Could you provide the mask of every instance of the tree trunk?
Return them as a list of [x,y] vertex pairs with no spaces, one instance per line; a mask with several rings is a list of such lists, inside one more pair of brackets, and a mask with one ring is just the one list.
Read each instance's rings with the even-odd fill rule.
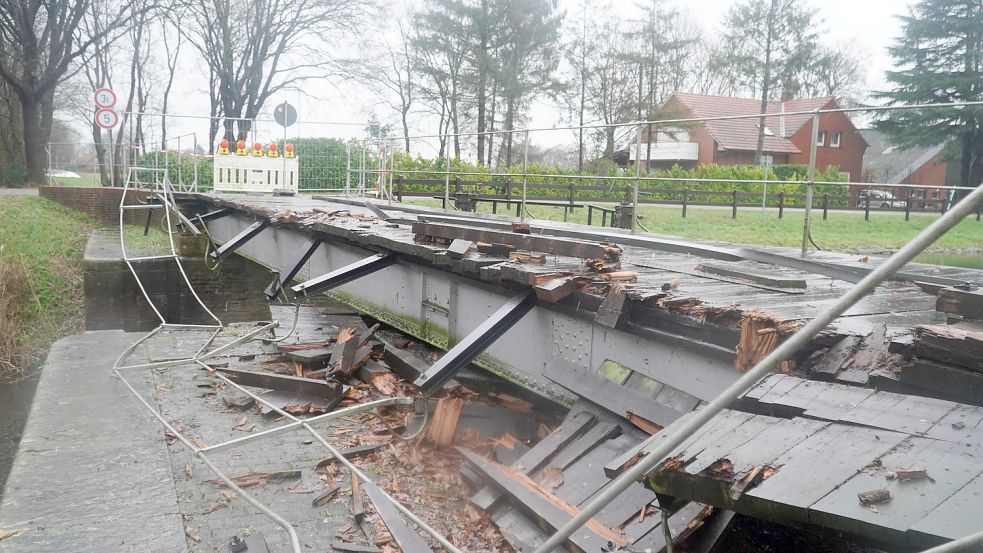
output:
[[[767,113],[767,105],[771,82],[771,63],[772,46],[774,31],[774,19],[777,8],[777,0],[771,0],[767,23],[767,32],[765,50],[765,54],[764,73],[762,85],[762,93],[760,107],[760,113]],[[763,143],[765,134],[764,130],[766,121],[763,115],[759,121],[758,133],[755,156],[755,164],[760,163],[761,156],[763,152]]]
[[25,151],[25,161],[27,176],[27,184],[36,186],[44,184],[46,155],[44,150],[40,103],[37,98],[27,98],[21,97],[21,110],[23,125],[23,135]]
[[110,178],[108,170],[108,166],[105,147],[102,141],[102,134],[101,129],[93,117],[91,124],[91,133],[95,150],[100,178],[100,185],[104,187],[110,186]]

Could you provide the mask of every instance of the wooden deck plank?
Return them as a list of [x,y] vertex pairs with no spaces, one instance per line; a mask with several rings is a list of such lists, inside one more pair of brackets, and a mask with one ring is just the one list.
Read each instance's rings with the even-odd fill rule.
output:
[[[923,518],[983,471],[983,462],[979,447],[969,448],[965,445],[917,437],[910,437],[877,460],[877,466],[860,471],[809,508],[809,519],[811,523],[859,535],[879,535],[881,540],[902,545],[907,542],[907,530],[915,523]],[[873,509],[859,503],[857,493],[876,489],[887,489],[894,499]],[[930,479],[902,481],[897,478],[890,479],[887,473],[902,467],[915,467],[927,469]]]
[[900,433],[856,427],[840,424],[832,424],[801,442],[774,461],[774,466],[779,467],[776,473],[755,488],[744,494],[743,499],[759,502],[757,509],[773,510],[780,509],[782,518],[808,523],[808,508],[881,455],[901,442],[906,436]]

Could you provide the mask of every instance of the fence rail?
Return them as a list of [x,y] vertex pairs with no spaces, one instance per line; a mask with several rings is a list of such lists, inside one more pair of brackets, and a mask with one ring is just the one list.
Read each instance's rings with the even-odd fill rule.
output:
[[[741,208],[775,208],[779,219],[783,218],[786,209],[805,209],[809,194],[780,192],[768,195],[761,192],[741,190],[735,185],[731,190],[709,190],[693,188],[638,188],[639,204],[680,206],[682,218],[687,216],[688,207],[729,207],[736,219]],[[938,187],[906,187],[902,198],[880,199],[858,193],[855,200],[849,190],[853,188],[864,190],[877,189],[885,186],[833,183],[824,186],[838,186],[834,194],[826,192],[812,195],[812,208],[822,211],[822,218],[826,220],[830,210],[863,212],[867,221],[871,212],[903,212],[907,221],[913,212],[946,212],[955,203],[947,193],[949,189]],[[485,202],[492,203],[495,210],[497,203],[517,201],[516,183],[510,180],[465,180],[457,176],[450,179],[427,179],[396,176],[394,180],[394,196],[401,202],[408,198],[444,198],[444,191],[458,209],[473,210],[476,203]],[[583,207],[580,203],[587,201],[627,201],[631,192],[630,185],[611,186],[570,183],[566,184],[543,184],[527,185],[526,201],[549,202],[558,208]],[[983,218],[983,204],[976,211],[976,220]],[[798,184],[790,181],[768,181],[768,184]],[[545,193],[541,191],[563,191],[562,195]]]

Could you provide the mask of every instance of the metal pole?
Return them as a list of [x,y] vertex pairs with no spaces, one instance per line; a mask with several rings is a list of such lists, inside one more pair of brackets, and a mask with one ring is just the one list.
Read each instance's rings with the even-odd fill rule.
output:
[[764,221],[765,216],[766,202],[767,193],[768,179],[770,164],[766,162],[764,169],[764,176],[763,189],[761,209],[761,213],[760,215],[761,221]]
[[346,145],[346,164],[345,187],[345,196],[348,197],[350,196],[350,188],[351,180],[350,176],[351,170],[351,143],[350,139]]
[[395,166],[395,156],[396,150],[393,146],[390,151],[390,164],[389,179],[388,202],[391,206],[393,202],[393,182]]
[[450,172],[449,142],[450,138],[449,135],[445,135],[445,143],[447,150],[444,157],[445,163],[445,175],[444,198],[443,206],[445,211],[449,209],[449,194]]
[[640,168],[641,162],[640,158],[642,134],[642,126],[639,126],[637,130],[635,153],[635,179],[633,185],[632,210],[632,220],[630,229],[632,234],[636,234],[636,223],[638,219],[637,208],[638,210],[638,200],[641,171]]
[[946,543],[924,551],[923,553],[952,553],[974,551],[979,551],[978,547],[983,545],[983,531]]
[[564,525],[533,553],[551,553],[562,544],[566,539],[630,486],[661,463],[670,453],[769,373],[782,361],[790,358],[801,348],[806,345],[830,323],[905,265],[937,239],[976,209],[976,204],[983,200],[983,186],[972,192],[952,210],[935,221],[865,277],[825,311],[789,338],[690,419],[681,424],[676,430],[638,462],[615,479],[602,491],[581,507],[580,512]]
[[812,120],[810,158],[809,162],[806,197],[805,215],[803,235],[801,250],[802,256],[807,255],[811,232],[813,191],[813,186],[815,181],[816,163],[819,128],[819,111],[817,110],[813,113]]
[[528,161],[529,139],[529,133],[527,129],[524,134],[523,174],[523,183],[520,216],[520,221],[524,221],[526,212],[527,189],[528,179]]
[[[286,178],[287,174],[286,165],[287,163],[285,153],[285,149],[287,137],[287,127],[286,123],[287,103],[284,99],[283,106],[284,119],[283,132],[283,141],[279,152],[282,157],[282,171],[280,179],[280,187],[286,190]],[[298,184],[298,193],[300,192],[299,183]]]
[[109,141],[109,163],[110,179],[111,187],[115,187],[114,162],[115,153],[115,149],[113,137],[113,133],[112,129],[108,129]]
[[193,190],[196,194],[198,191],[198,181],[199,177],[198,158],[197,150],[198,150],[197,136],[196,131],[193,135],[193,176],[194,174]]

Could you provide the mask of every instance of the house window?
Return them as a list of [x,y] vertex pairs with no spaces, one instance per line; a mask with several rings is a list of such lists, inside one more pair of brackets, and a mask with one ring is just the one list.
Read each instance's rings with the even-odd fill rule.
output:
[[830,146],[834,148],[839,148],[841,143],[841,135],[842,133],[838,131],[834,131],[831,137]]
[[818,133],[817,142],[817,146],[825,146],[826,132],[820,130]]

